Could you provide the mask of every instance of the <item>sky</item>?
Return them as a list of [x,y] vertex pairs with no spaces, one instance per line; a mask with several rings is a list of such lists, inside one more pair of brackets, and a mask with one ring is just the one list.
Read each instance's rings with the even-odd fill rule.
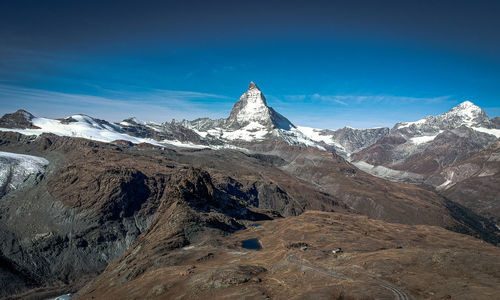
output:
[[297,125],[334,129],[349,126],[360,128],[391,126],[400,121],[414,121],[429,115],[439,114],[468,99],[484,109],[490,117],[500,116],[500,1],[449,1],[404,0],[392,1],[312,1],[126,1],[50,1],[0,0],[0,115],[23,108],[38,116],[55,118],[81,113],[116,122],[134,116],[142,120],[161,122],[173,119],[218,118],[227,117],[233,105],[246,90],[250,81],[254,81],[266,96],[268,104]]

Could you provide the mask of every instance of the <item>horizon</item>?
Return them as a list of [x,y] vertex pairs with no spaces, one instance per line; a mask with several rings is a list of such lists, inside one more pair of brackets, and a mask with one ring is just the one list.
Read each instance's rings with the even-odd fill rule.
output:
[[471,101],[483,109],[491,119],[500,115],[500,20],[494,17],[500,13],[500,4],[489,1],[429,1],[415,2],[383,1],[375,4],[370,1],[316,1],[310,4],[290,1],[285,8],[277,1],[254,1],[252,6],[227,1],[182,3],[154,1],[139,2],[131,1],[91,1],[69,4],[62,1],[0,3],[0,114],[24,109],[38,116],[59,118],[80,113],[116,122],[134,116],[144,121],[163,122],[174,119],[225,118],[250,81],[255,81],[265,95],[269,105],[296,125],[323,129],[391,127],[398,122],[415,121],[430,115],[438,115],[465,101]]
[[[201,118],[206,118],[202,116],[192,119],[174,119],[161,121],[151,120],[145,120],[137,117],[133,115],[117,120],[112,120],[96,116],[83,113],[76,113],[68,114],[63,116],[53,117],[38,115],[29,110],[22,108],[20,108],[13,111],[2,113],[4,114],[13,113],[21,110],[27,112],[31,114],[35,117],[55,119],[59,119],[66,118],[77,115],[84,115],[98,119],[102,119],[110,122],[119,123],[128,119],[134,119],[140,122],[161,124],[162,123],[176,121],[174,120],[181,121],[186,120],[190,121]],[[383,126],[365,127],[361,128],[348,125],[336,128],[316,128],[312,127],[310,128],[319,129],[337,130],[342,128],[363,129],[369,129],[382,128],[386,127],[390,129],[394,127],[398,123],[412,122],[427,118],[427,117],[439,115],[443,114],[465,103],[469,103],[473,105],[478,107],[484,111],[481,107],[478,106],[473,102],[469,100],[466,100],[451,107],[447,110],[442,112],[435,115],[427,115],[415,120],[410,120],[397,122],[388,126]],[[296,124],[291,120],[289,120],[292,124],[298,127],[310,127],[304,125]],[[485,112],[491,120],[497,116],[492,117]],[[226,116],[221,118],[225,119],[229,117],[229,112]],[[267,105],[271,108],[273,106]],[[288,119],[286,115],[283,116]],[[255,83],[252,80],[251,83]],[[276,111],[280,113],[277,109]]]

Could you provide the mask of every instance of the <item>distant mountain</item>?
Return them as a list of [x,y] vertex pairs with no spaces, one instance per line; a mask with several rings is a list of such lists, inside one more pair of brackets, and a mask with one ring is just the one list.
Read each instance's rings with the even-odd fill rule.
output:
[[483,110],[469,101],[465,101],[447,112],[437,116],[430,116],[415,122],[398,123],[391,129],[389,133],[370,146],[351,155],[352,161],[359,167],[375,175],[396,180],[407,180],[415,182],[421,182],[427,177],[450,165],[467,159],[496,140],[500,135],[500,125],[486,115]]
[[431,185],[436,186],[439,191],[448,198],[469,208],[477,213],[492,218],[498,225],[500,222],[500,194],[497,189],[500,185],[500,139],[497,140],[484,149],[465,160],[451,165],[443,169],[439,172],[429,177],[425,182]]
[[17,128],[28,129],[26,128],[33,129],[38,129],[38,127],[34,126],[32,122],[32,121],[35,117],[30,113],[24,110],[21,109],[11,114],[6,114],[1,118],[0,119],[0,126],[4,128],[8,128],[10,129]]
[[385,127],[381,127],[368,129],[355,129],[351,127],[345,127],[337,130],[319,129],[301,126],[297,128],[309,138],[322,146],[326,149],[334,151],[346,158],[352,153],[360,150],[371,145],[381,138],[389,133],[389,128]]
[[267,105],[267,100],[255,83],[251,82],[247,90],[235,104],[228,118],[212,120],[207,118],[159,123],[143,122],[131,117],[119,123],[113,123],[83,115],[75,115],[62,119],[39,118],[23,110],[3,116],[0,120],[0,130],[38,135],[44,132],[64,136],[79,137],[106,142],[121,140],[137,144],[146,143],[161,146],[176,146],[194,148],[238,148],[252,151],[272,148],[272,144],[284,142],[290,145],[309,146],[334,152],[352,161],[360,168],[377,176],[392,180],[397,180],[421,183],[430,175],[454,163],[462,161],[484,148],[500,136],[500,122],[498,118],[490,119],[483,110],[469,101],[464,102],[447,112],[437,116],[430,116],[414,122],[397,123],[392,129],[386,127],[366,129],[357,129],[346,127],[337,130],[317,129],[306,127],[297,127],[285,117]]
[[168,145],[199,148],[208,147],[216,148],[225,147],[231,147],[254,148],[256,142],[284,141],[291,145],[322,147],[307,137],[294,125],[286,118],[267,105],[266,99],[255,83],[251,82],[247,90],[235,104],[229,117],[225,119],[212,120],[207,118],[201,119],[166,122],[161,124],[141,122],[134,118],[130,118],[115,124],[85,115],[76,115],[61,119],[38,118],[25,111],[21,110],[13,114],[5,115],[0,121],[0,130],[9,131],[16,131],[26,134],[52,133],[63,136],[79,137],[106,142],[111,142],[117,140],[123,140],[135,143],[150,143],[156,145]]
[[291,145],[314,146],[319,148],[318,144],[311,140],[286,118],[267,105],[266,99],[255,83],[251,82],[247,90],[235,104],[228,118],[215,120],[206,119],[199,119],[192,121],[182,121],[181,124],[185,127],[194,131],[206,139],[217,140],[227,144],[237,145],[245,148],[254,147],[254,142],[260,142],[272,140],[283,140]]

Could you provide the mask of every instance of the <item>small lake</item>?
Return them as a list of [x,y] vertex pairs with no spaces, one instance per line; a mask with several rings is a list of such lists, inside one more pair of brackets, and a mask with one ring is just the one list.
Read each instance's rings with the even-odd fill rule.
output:
[[242,248],[254,250],[258,250],[262,248],[262,247],[258,239],[254,238],[252,239],[243,240],[241,244]]

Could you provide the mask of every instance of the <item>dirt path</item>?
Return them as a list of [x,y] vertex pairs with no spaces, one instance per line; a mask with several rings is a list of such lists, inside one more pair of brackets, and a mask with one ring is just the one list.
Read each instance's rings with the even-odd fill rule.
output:
[[315,271],[322,274],[333,277],[346,280],[351,280],[360,282],[367,283],[375,284],[390,291],[395,294],[397,300],[409,300],[412,298],[401,290],[385,282],[373,279],[374,280],[364,280],[353,278],[339,272],[328,270],[323,269],[310,264],[299,259],[297,259],[295,253],[288,256],[288,260]]

